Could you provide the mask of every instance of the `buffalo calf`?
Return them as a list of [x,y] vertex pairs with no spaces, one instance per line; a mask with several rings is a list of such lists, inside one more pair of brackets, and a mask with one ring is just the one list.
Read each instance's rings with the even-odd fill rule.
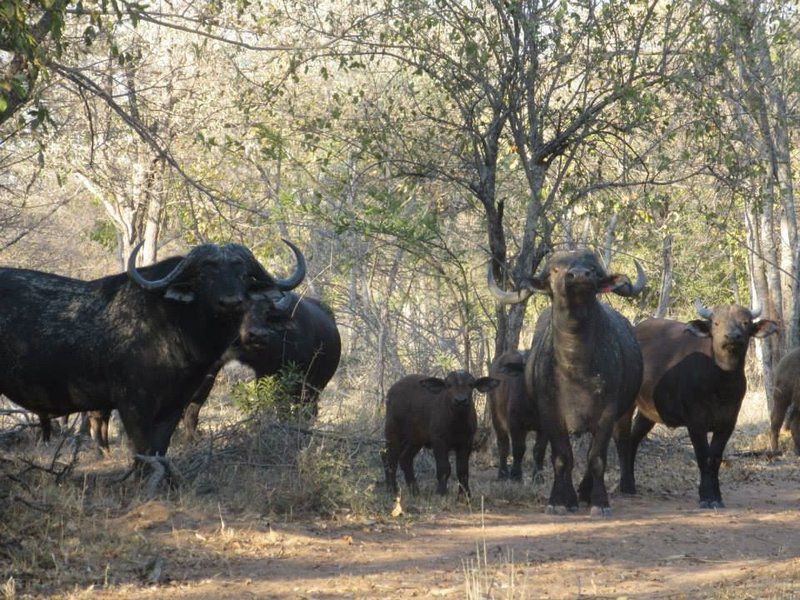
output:
[[472,449],[473,439],[477,429],[477,418],[473,400],[473,390],[488,392],[499,384],[498,380],[488,377],[476,379],[466,371],[456,371],[450,373],[443,379],[421,375],[409,375],[396,382],[387,392],[385,431],[386,440],[385,471],[388,488],[397,495],[397,468],[399,463],[403,471],[406,483],[415,495],[418,491],[413,465],[413,459],[423,446],[433,450],[436,463],[437,494],[445,495],[451,470],[449,452],[454,449],[456,455],[456,472],[460,487],[459,492],[469,494],[469,459]]
[[[541,476],[546,448],[546,438],[540,428],[538,410],[533,399],[528,397],[522,375],[529,352],[507,351],[496,358],[490,369],[490,375],[500,380],[500,384],[488,394],[488,398],[494,431],[496,435],[499,461],[498,479],[505,480],[522,481],[522,463],[526,449],[526,438],[529,431],[537,431],[533,452],[534,465],[533,472],[534,479]],[[509,472],[507,461],[510,449],[512,456],[512,465]]]

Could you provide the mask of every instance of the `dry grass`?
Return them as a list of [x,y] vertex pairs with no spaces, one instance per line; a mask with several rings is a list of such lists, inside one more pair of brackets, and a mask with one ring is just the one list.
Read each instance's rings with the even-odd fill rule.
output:
[[[0,440],[0,584],[6,597],[44,596],[55,592],[68,595],[89,589],[122,589],[158,583],[166,556],[172,565],[212,564],[221,557],[249,552],[256,556],[281,555],[280,543],[229,525],[230,521],[259,523],[305,521],[321,518],[357,522],[391,522],[392,499],[384,492],[381,462],[378,412],[358,413],[344,395],[333,394],[313,430],[302,424],[281,423],[269,418],[243,419],[230,409],[227,397],[216,395],[208,406],[199,443],[175,442],[171,460],[184,479],[177,488],[163,488],[155,501],[142,497],[141,482],[132,477],[121,484],[112,481],[126,470],[130,458],[117,430],[111,454],[101,457],[89,443],[78,449],[76,464],[57,481],[53,473],[71,461],[71,444],[43,446],[35,441],[34,430],[4,421],[2,432],[14,432]],[[435,469],[430,452],[423,451],[415,464],[423,492],[417,498],[403,497],[404,523],[408,526],[449,513],[500,513],[509,508],[540,510],[551,484],[548,465],[543,483],[530,482],[530,464],[525,465],[526,482],[522,485],[496,481],[494,441],[486,451],[473,454],[472,469],[473,500],[467,503],[452,493],[443,498],[434,495]],[[642,494],[667,497],[696,489],[696,465],[686,431],[658,427],[642,447],[637,472]],[[481,540],[476,540],[477,553],[462,564],[468,597],[513,598],[525,596],[524,572],[515,567],[513,555],[491,558],[481,550]],[[763,396],[748,395],[737,432],[728,453],[748,453],[765,448]],[[762,457],[736,459],[722,474],[723,483],[759,478],[766,465]],[[780,588],[756,582],[741,596],[731,596],[729,590],[720,590],[720,598],[757,597]],[[587,438],[576,441],[576,480],[582,474]],[[618,476],[612,447],[608,472],[609,489],[614,490]],[[776,576],[779,582],[796,581],[796,573]],[[202,549],[197,549],[193,535],[202,537]],[[158,536],[171,535],[168,548]]]

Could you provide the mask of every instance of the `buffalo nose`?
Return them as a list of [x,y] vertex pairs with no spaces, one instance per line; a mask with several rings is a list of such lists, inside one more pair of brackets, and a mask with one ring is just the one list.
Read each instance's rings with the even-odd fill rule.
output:
[[264,345],[269,337],[269,329],[262,327],[248,328],[243,339],[245,344],[252,345]]
[[574,281],[584,281],[588,278],[589,270],[585,268],[580,268],[576,267],[569,270],[566,275],[567,280]]
[[737,342],[741,342],[742,341],[744,336],[743,336],[742,332],[738,331],[737,331],[729,333],[726,337],[727,337],[729,341]]
[[223,296],[218,299],[218,307],[222,310],[231,312],[240,309],[244,302],[244,298],[240,295],[226,295],[228,296]]

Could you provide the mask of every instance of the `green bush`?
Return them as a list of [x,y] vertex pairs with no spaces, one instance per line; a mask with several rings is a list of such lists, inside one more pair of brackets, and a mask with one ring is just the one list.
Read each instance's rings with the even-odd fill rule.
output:
[[281,420],[289,420],[304,416],[305,408],[300,402],[300,397],[304,375],[297,365],[290,363],[284,367],[275,375],[267,376],[248,382],[241,382],[235,385],[232,394],[234,405],[243,413],[248,416],[273,416]]

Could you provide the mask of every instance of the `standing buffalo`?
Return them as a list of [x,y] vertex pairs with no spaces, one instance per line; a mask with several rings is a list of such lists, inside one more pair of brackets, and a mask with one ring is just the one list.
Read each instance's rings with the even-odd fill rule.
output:
[[[490,369],[490,375],[500,380],[500,384],[489,393],[488,397],[493,425],[497,440],[499,464],[498,478],[502,480],[509,479],[516,481],[522,481],[522,463],[526,449],[526,438],[529,431],[537,431],[533,452],[534,465],[533,474],[535,480],[542,472],[547,441],[540,428],[538,409],[534,400],[528,397],[522,371],[530,352],[508,351],[496,358]],[[511,449],[513,461],[510,471],[506,462]]]
[[138,246],[128,261],[128,272],[88,282],[36,271],[8,268],[0,269],[0,393],[41,416],[58,416],[75,412],[117,408],[136,454],[164,455],[185,406],[212,366],[237,336],[242,316],[251,300],[266,298],[279,301],[285,292],[299,285],[305,276],[305,262],[300,250],[287,241],[298,261],[296,272],[286,280],[276,279],[266,272],[246,247],[233,244],[222,246],[207,244],[194,248],[186,257],[167,259],[140,271],[135,268]]
[[294,394],[302,404],[310,408],[310,413],[316,416],[318,396],[335,373],[339,363],[341,350],[341,341],[333,313],[326,305],[317,300],[289,293],[277,304],[267,301],[255,302],[242,321],[239,337],[209,372],[203,384],[195,393],[184,414],[184,425],[190,434],[194,434],[197,428],[199,412],[211,391],[218,372],[228,361],[237,360],[253,369],[257,378],[278,373],[284,366],[293,365],[302,377]]
[[770,451],[775,455],[779,450],[778,439],[780,430],[788,409],[789,413],[786,424],[792,435],[795,453],[800,455],[800,346],[791,351],[783,357],[776,368],[772,410],[770,417],[771,421],[770,436]]
[[[633,404],[642,377],[642,357],[630,323],[614,309],[597,301],[596,294],[612,292],[625,297],[637,295],[644,287],[646,278],[641,266],[636,262],[638,277],[634,286],[626,275],[608,274],[597,256],[586,250],[556,252],[550,257],[541,273],[524,281],[521,290],[506,293],[496,285],[490,265],[488,284],[493,294],[503,303],[519,303],[535,292],[548,293],[552,306],[542,313],[536,325],[531,354],[525,367],[525,381],[529,395],[536,399],[542,428],[551,446],[554,480],[546,512],[560,514],[577,509],[578,499],[590,504],[592,515],[609,515],[610,511],[604,477],[608,446],[617,422]],[[569,433],[592,432],[592,441],[588,452],[587,469],[576,494],[572,481],[573,457]],[[619,456],[626,455],[626,438],[617,438]]]
[[406,483],[414,494],[419,493],[413,468],[413,459],[422,447],[432,448],[436,462],[437,494],[446,495],[448,479],[451,471],[449,452],[454,449],[456,456],[456,471],[459,484],[459,493],[470,494],[469,483],[469,460],[477,427],[477,418],[473,400],[473,389],[485,393],[497,386],[499,381],[490,377],[475,378],[466,371],[453,371],[443,379],[421,375],[409,375],[394,383],[387,393],[385,430],[386,442],[386,452],[384,462],[387,485],[393,493],[397,494],[397,468],[399,463],[403,471]]
[[[745,357],[751,337],[763,338],[777,331],[777,324],[770,320],[753,321],[760,313],[735,305],[716,307],[712,310],[705,308],[698,299],[696,306],[702,319],[691,321],[687,324],[667,319],[649,319],[636,326],[635,333],[641,347],[645,365],[643,382],[636,401],[637,412],[630,436],[630,452],[622,467],[623,473],[620,489],[623,493],[635,493],[634,464],[638,445],[657,422],[671,427],[687,426],[700,474],[699,496],[701,508],[723,508],[718,475],[724,448],[734,429],[746,388],[746,380],[744,371]],[[632,410],[627,414],[625,427],[629,430]],[[709,446],[708,432],[714,433]]]

